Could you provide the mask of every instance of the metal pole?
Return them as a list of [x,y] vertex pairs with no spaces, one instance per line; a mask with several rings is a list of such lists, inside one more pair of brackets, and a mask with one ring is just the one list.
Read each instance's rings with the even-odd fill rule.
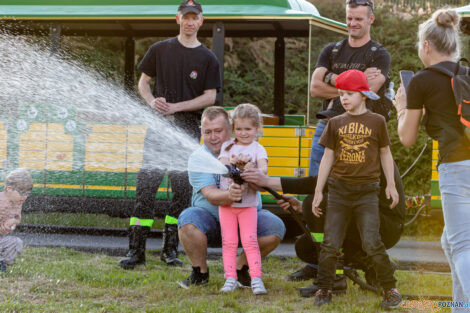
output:
[[125,44],[125,64],[124,81],[124,85],[127,91],[131,91],[134,89],[135,79],[135,42],[134,38],[130,37],[127,37]]
[[223,22],[216,22],[213,26],[213,45],[212,49],[217,58],[219,62],[220,73],[221,77],[221,88],[216,97],[216,105],[223,106],[223,90],[224,68],[224,58],[225,36],[225,28]]
[[50,27],[50,50],[51,54],[55,54],[60,52],[61,40],[61,24],[51,24]]
[[309,124],[310,112],[310,83],[311,59],[311,34],[312,26],[309,20],[309,27],[308,46],[308,66],[307,85],[307,125]]
[[285,44],[284,37],[278,37],[275,43],[274,60],[275,58],[274,77],[274,113],[279,119],[279,125],[284,125],[284,109],[285,101],[284,97],[285,93]]

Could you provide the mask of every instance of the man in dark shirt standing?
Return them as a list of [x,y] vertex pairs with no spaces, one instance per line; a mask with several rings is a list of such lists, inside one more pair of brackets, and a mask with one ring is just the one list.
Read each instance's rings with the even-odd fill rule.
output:
[[[219,64],[214,54],[197,40],[197,32],[203,23],[202,8],[198,1],[188,0],[180,3],[176,20],[180,27],[179,36],[155,43],[149,49],[138,67],[142,73],[138,86],[140,95],[154,111],[158,115],[166,118],[198,141],[200,140],[200,120],[202,109],[215,103],[217,90],[221,87]],[[149,128],[146,134],[142,167],[137,176],[136,203],[130,222],[129,239],[129,251],[125,258],[119,260],[119,265],[126,269],[133,269],[136,265],[145,263],[145,245],[147,236],[154,222],[154,210],[153,205],[156,193],[164,177],[165,170],[151,165],[155,155],[166,144],[159,139],[157,131]],[[171,183],[173,197],[170,205],[165,211],[165,224],[161,257],[162,261],[171,266],[181,266],[182,262],[177,257],[178,238],[177,219],[183,209],[190,206],[191,193],[192,189],[188,180],[187,172],[170,171],[169,176]],[[155,84],[152,92],[150,85],[151,79],[155,77]]]
[[[318,170],[324,150],[318,143],[329,118],[339,115],[345,112],[339,100],[338,91],[336,87],[336,77],[346,70],[355,69],[365,72],[371,90],[382,96],[390,67],[390,54],[382,45],[371,40],[370,30],[375,18],[373,11],[373,0],[346,0],[346,21],[349,37],[341,41],[328,44],[321,52],[318,58],[315,70],[312,75],[310,92],[312,97],[318,97],[323,99],[322,111],[318,112],[316,116],[319,120],[316,127],[312,142],[309,171],[309,176],[314,177],[318,175]],[[316,269],[311,265],[307,265],[289,276],[289,280],[307,280],[316,276]],[[368,99],[367,107],[378,113],[374,108],[374,103]]]

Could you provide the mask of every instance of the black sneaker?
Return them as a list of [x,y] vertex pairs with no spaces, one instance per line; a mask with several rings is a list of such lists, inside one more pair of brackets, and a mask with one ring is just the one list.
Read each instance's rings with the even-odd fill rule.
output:
[[209,281],[209,270],[205,273],[201,273],[200,271],[200,267],[193,267],[192,270],[193,268],[191,275],[186,279],[184,281],[178,282],[178,285],[185,289],[189,289],[191,285],[199,286],[202,285],[207,285]]
[[330,303],[332,298],[332,292],[331,290],[321,289],[319,290],[318,290],[315,296],[315,300],[314,305],[317,306],[322,306],[322,305]]
[[289,281],[303,281],[312,279],[316,278],[317,274],[317,269],[312,267],[312,266],[307,265],[305,266],[299,270],[289,275],[287,279]]
[[5,263],[2,261],[0,261],[0,273],[5,273],[7,272]]
[[237,278],[242,288],[251,288],[251,279],[248,269],[249,271],[249,267],[246,265],[244,265],[241,269],[236,271],[237,273]]
[[401,304],[403,299],[399,291],[395,288],[390,288],[392,289],[384,290],[383,293],[383,300],[381,303],[381,308],[388,309],[394,309],[400,307]]

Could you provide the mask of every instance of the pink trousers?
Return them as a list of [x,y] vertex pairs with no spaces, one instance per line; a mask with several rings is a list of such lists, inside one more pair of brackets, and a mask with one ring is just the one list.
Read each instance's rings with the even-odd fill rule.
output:
[[261,256],[258,244],[257,235],[257,212],[256,207],[249,207],[239,208],[228,206],[219,206],[219,214],[222,238],[222,252],[225,275],[225,278],[232,277],[237,278],[236,267],[236,261],[238,245],[238,225],[240,229],[240,236],[243,248],[246,255],[250,271],[250,278],[261,277]]

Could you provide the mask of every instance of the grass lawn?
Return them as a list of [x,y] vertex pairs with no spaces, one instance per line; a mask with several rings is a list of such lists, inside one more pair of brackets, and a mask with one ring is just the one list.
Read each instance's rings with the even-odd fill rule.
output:
[[[117,265],[118,258],[100,254],[90,254],[62,248],[36,248],[26,247],[21,256],[12,267],[7,268],[11,271],[0,280],[0,312],[201,312],[320,312],[313,305],[313,299],[300,298],[296,289],[309,283],[303,282],[294,283],[285,281],[287,275],[301,266],[300,261],[292,258],[269,257],[263,260],[264,281],[268,290],[268,296],[254,296],[249,289],[239,289],[230,295],[222,295],[218,291],[223,285],[223,270],[221,260],[209,260],[210,274],[210,285],[203,287],[194,287],[189,290],[182,289],[175,283],[190,275],[190,266],[187,258],[183,256],[184,264],[183,269],[165,267],[154,252],[147,253],[147,264],[132,271],[121,270]],[[428,295],[450,295],[451,279],[449,275],[414,273],[397,271],[398,286],[402,293]],[[322,312],[342,312],[347,313],[380,312],[379,304],[381,300],[377,295],[363,291],[348,281],[349,287],[346,295],[333,297],[333,304],[321,308]],[[401,308],[398,312],[431,312]],[[439,312],[449,312],[442,308]]]

